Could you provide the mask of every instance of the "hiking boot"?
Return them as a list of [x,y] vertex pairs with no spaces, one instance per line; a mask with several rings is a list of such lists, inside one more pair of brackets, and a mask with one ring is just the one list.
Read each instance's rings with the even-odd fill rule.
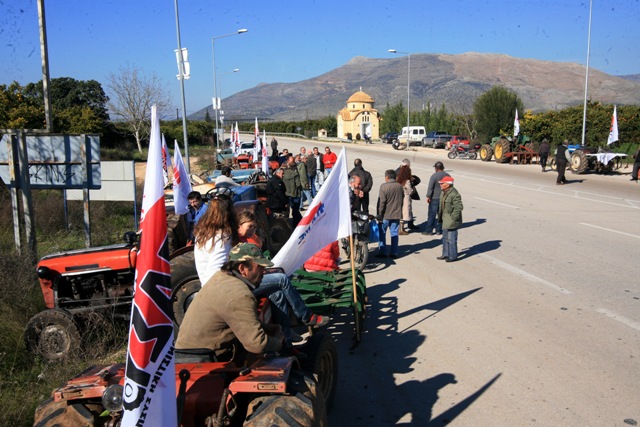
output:
[[328,324],[329,320],[330,320],[328,316],[324,316],[315,314],[312,314],[310,318],[305,324],[312,327],[316,328],[324,326]]
[[407,235],[409,234],[406,230],[402,229],[401,229],[398,231],[398,235]]

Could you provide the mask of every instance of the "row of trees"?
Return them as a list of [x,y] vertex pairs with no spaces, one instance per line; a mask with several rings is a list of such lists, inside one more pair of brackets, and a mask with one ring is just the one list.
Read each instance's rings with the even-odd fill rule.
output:
[[[143,150],[143,141],[148,139],[151,105],[157,104],[160,112],[168,113],[170,102],[167,89],[156,75],[146,75],[136,67],[128,66],[108,76],[108,88],[114,99],[108,97],[96,80],[80,81],[68,77],[51,79],[51,94],[54,131],[58,133],[97,133],[102,135],[102,144],[107,147],[120,147],[134,142],[139,152]],[[536,113],[526,111],[522,101],[515,93],[497,85],[476,99],[471,112],[450,112],[444,104],[439,108],[430,107],[411,113],[411,125],[422,125],[427,129],[465,135],[478,142],[484,143],[499,135],[512,135],[516,108],[520,115],[520,132],[537,141],[546,138],[555,143],[568,139],[575,143],[581,142],[582,126],[582,105],[561,110]],[[15,82],[9,85],[0,85],[0,128],[41,129],[45,127],[42,82],[28,84],[23,87]],[[590,101],[587,109],[586,145],[602,146],[606,143],[614,106]],[[297,122],[261,122],[260,127],[268,133],[301,133],[311,137],[320,129],[326,129],[329,135],[335,135],[337,131],[336,117],[331,116],[322,119]],[[632,146],[640,144],[640,106],[619,106],[618,111],[618,124],[622,142]],[[386,106],[382,111],[381,133],[400,130],[407,123],[406,107],[400,103]],[[213,143],[214,125],[209,117],[202,121],[189,121],[187,132],[191,143],[205,145]],[[168,141],[182,140],[182,120],[169,120],[161,124]],[[253,131],[253,122],[238,123],[241,131]],[[231,123],[227,122],[227,132]]]

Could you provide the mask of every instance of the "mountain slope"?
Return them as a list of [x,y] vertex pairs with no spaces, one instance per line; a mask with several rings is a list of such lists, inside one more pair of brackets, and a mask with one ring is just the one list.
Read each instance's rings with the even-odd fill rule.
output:
[[[501,85],[519,94],[526,108],[535,112],[582,104],[584,96],[585,67],[577,64],[517,58],[498,54],[465,53],[457,55],[433,54],[415,54],[411,56],[411,110],[422,109],[428,103],[438,108],[443,104],[456,113],[470,112],[476,98],[494,85]],[[263,84],[235,94],[223,100],[226,121],[255,118],[276,120],[302,120],[336,115],[353,93],[362,90],[373,97],[379,110],[383,110],[388,102],[391,106],[402,101],[406,106],[407,92],[407,56],[382,59],[356,57],[343,66],[311,79],[293,83]],[[606,103],[627,104],[640,104],[640,82],[632,76],[617,77],[590,68],[589,77],[589,98]],[[206,107],[190,116],[191,120],[204,118]]]

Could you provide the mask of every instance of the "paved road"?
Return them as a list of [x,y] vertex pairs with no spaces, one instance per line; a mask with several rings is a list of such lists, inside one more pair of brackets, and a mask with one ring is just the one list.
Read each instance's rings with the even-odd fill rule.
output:
[[[542,173],[537,165],[522,166],[447,159],[444,150],[422,149],[400,153],[383,144],[367,145],[346,145],[350,165],[359,156],[374,178],[373,205],[385,169],[396,168],[404,157],[411,159],[413,172],[424,180],[419,189],[424,199],[413,206],[420,225],[426,217],[425,188],[435,160],[443,161],[464,201],[464,225],[459,234],[460,261],[448,264],[434,259],[441,253],[440,240],[417,233],[400,237],[401,258],[394,261],[372,259],[366,272],[371,303],[362,344],[350,350],[349,316],[339,316],[331,330],[340,343],[340,378],[336,402],[330,415],[331,426],[451,425],[466,426],[621,426],[640,424],[640,242],[640,185],[629,182],[629,176],[567,175],[571,182],[564,186],[555,186],[555,172]],[[296,150],[302,144],[280,139],[280,147]],[[303,144],[307,147],[330,145],[337,153],[343,146],[336,144]]]

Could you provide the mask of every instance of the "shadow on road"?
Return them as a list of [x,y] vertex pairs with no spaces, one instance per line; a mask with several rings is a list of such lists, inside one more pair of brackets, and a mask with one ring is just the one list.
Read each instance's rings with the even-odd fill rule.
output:
[[492,251],[499,249],[501,245],[502,240],[492,240],[494,241],[489,241],[478,244],[465,249],[459,252],[459,256],[458,259],[465,259],[475,255]]
[[464,222],[461,226],[460,228],[467,228],[472,227],[478,225],[484,224],[488,221],[484,218],[478,218],[473,221],[469,222]]
[[[399,313],[397,296],[390,295],[401,286],[407,286],[406,279],[401,278],[388,283],[369,286],[368,293],[369,303],[361,345],[350,350],[351,338],[353,334],[352,312],[346,310],[335,314],[328,330],[337,341],[339,352],[339,379],[336,397],[332,411],[329,415],[329,424],[336,426],[350,426],[385,427],[394,425],[413,426],[428,426],[444,425],[458,416],[495,382],[499,375],[481,388],[433,419],[432,410],[438,399],[438,392],[443,388],[457,383],[455,374],[447,372],[439,373],[423,381],[411,380],[396,385],[396,375],[409,374],[419,368],[424,371],[420,365],[429,361],[416,358],[417,349],[426,344],[427,337],[411,328],[463,300],[481,289],[477,288],[428,303]],[[399,332],[398,319],[424,312],[424,317],[412,325]]]

